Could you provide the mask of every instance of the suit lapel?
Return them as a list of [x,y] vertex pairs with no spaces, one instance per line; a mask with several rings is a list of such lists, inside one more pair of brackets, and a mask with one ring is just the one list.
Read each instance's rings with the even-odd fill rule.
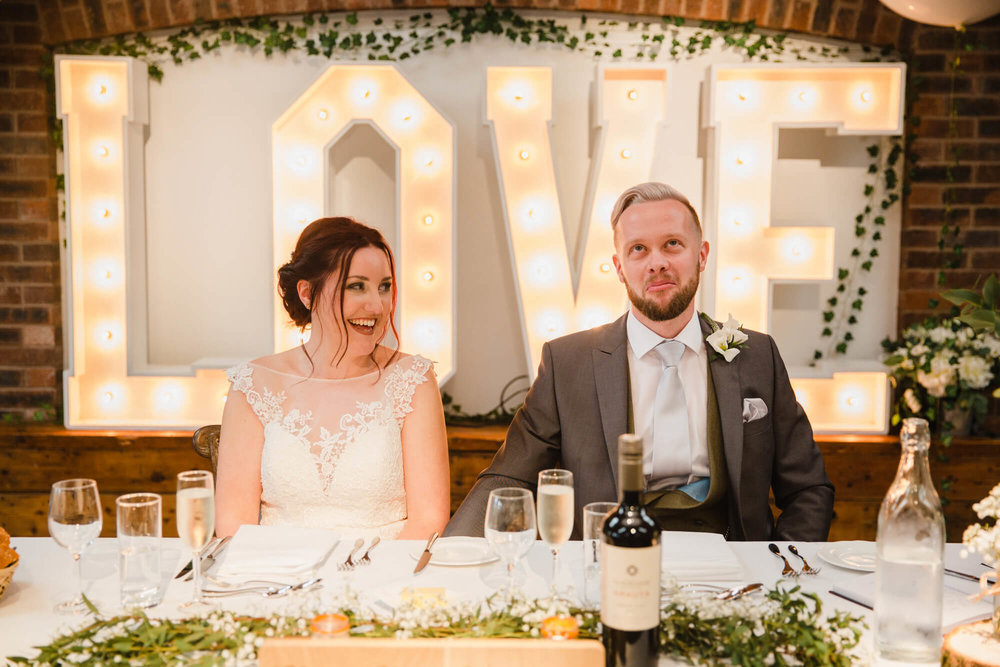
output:
[[626,432],[629,389],[625,315],[606,328],[602,339],[597,343],[592,351],[595,381],[604,435],[613,473],[616,493],[619,489],[617,440],[619,435]]
[[[741,387],[739,373],[740,358],[738,354],[730,363],[721,358],[712,359],[709,363],[709,369],[712,375],[718,407],[724,448],[731,488],[740,507],[740,493],[743,441]],[[699,319],[705,337],[712,333],[711,329],[704,319]],[[706,342],[710,357],[714,354],[710,345]]]

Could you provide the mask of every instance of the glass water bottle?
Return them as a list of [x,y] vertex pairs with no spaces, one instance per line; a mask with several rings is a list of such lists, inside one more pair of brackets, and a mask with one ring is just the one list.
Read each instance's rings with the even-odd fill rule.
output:
[[875,575],[874,634],[876,656],[886,660],[939,662],[942,641],[943,562],[945,538],[945,528],[941,505],[930,474],[928,456],[930,437],[927,421],[917,418],[904,419],[901,434],[902,453],[896,476],[881,505],[877,531],[877,562]]

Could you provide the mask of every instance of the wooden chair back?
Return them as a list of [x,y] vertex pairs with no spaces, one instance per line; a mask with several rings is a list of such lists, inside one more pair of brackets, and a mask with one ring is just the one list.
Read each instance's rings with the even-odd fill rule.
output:
[[192,438],[192,446],[196,453],[205,458],[210,458],[213,475],[217,474],[218,453],[221,430],[221,424],[212,424],[201,427],[194,432]]

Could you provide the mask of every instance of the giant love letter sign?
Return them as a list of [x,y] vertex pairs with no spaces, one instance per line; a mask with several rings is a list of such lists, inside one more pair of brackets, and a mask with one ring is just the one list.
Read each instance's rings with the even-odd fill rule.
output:
[[[396,249],[401,335],[406,336],[413,349],[436,361],[439,381],[444,383],[455,371],[454,337],[454,127],[392,66],[333,65],[276,121],[273,128],[274,260],[276,269],[287,260],[303,226],[323,213],[330,180],[324,169],[326,151],[355,122],[371,122],[397,150],[397,222],[399,243]],[[277,351],[299,343],[299,332],[285,321],[283,308],[275,290],[275,339]]]
[[64,377],[66,427],[101,428],[120,426],[148,428],[200,425],[219,421],[228,384],[222,370],[199,370],[188,376],[130,375],[126,339],[129,306],[140,312],[126,291],[125,270],[143,270],[142,256],[126,256],[126,224],[129,219],[143,220],[142,130],[147,121],[146,97],[147,79],[145,66],[129,58],[82,58],[57,57],[57,113],[64,119],[68,234],[68,305],[66,325],[71,334],[68,344],[69,361]]
[[[898,135],[902,130],[903,65],[755,65],[711,67],[705,125],[714,128],[714,186],[707,204],[717,220],[714,306],[709,309],[719,317],[734,313],[747,327],[768,332],[770,281],[777,280],[799,281],[827,279],[833,275],[834,230],[817,227],[774,227],[770,225],[773,164],[777,146],[777,133],[780,126],[826,127],[841,134]],[[835,373],[833,379],[817,378],[793,380],[793,386],[817,431],[884,432],[887,426],[888,397],[885,372]]]
[[[582,258],[570,273],[547,126],[551,119],[551,68],[489,68],[487,74],[487,119],[493,128],[506,224],[511,244],[529,372],[533,378],[541,357],[542,344],[552,338],[612,321],[623,312],[626,298],[610,260],[614,248],[608,216],[619,193],[630,186],[648,179],[655,150],[655,131],[665,117],[666,73],[662,68],[604,68],[599,71],[598,97],[603,134],[595,176],[589,190],[591,203],[586,220]],[[574,295],[573,275],[579,276]]]

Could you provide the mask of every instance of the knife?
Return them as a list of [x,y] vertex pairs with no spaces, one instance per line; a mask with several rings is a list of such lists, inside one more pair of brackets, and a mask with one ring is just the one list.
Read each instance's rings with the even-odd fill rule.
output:
[[[175,575],[174,579],[179,579],[192,570],[193,566],[193,560],[189,560],[187,564]],[[205,547],[202,552],[207,556],[210,552],[218,546],[218,538],[213,538]]]
[[731,588],[716,594],[714,597],[719,600],[733,600],[738,599],[763,587],[761,583],[753,583],[748,585]]
[[422,571],[430,561],[432,556],[431,549],[439,535],[436,530],[430,537],[424,550],[420,557],[414,570],[414,575]]
[[[215,560],[223,551],[233,536],[228,536],[221,539],[210,552],[200,558],[200,571],[204,573],[214,564]],[[185,577],[184,581],[188,581],[193,577],[193,573],[189,573],[187,577]]]
[[869,601],[859,599],[848,592],[835,587],[827,592],[831,594],[870,610],[874,609],[872,605]]
[[[980,577],[970,574],[954,570],[948,568],[944,568],[944,572],[949,575],[953,576],[978,583],[980,582]],[[996,580],[993,572],[987,572],[986,574],[990,575],[987,579],[988,582],[995,584]]]

